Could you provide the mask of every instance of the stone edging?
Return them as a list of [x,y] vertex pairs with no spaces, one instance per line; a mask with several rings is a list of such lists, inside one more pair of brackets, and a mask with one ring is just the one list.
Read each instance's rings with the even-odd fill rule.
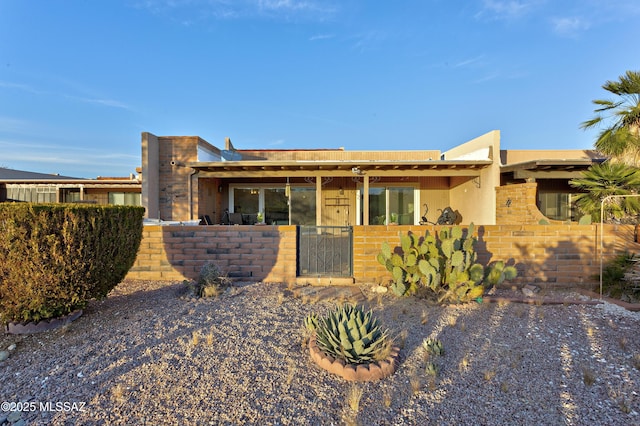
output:
[[83,312],[82,310],[76,310],[64,316],[40,321],[36,323],[31,322],[25,323],[19,323],[11,322],[7,324],[5,332],[9,334],[28,334],[48,331],[68,324],[81,316]]
[[600,294],[586,289],[576,289],[577,292],[586,296],[596,299],[600,299],[610,303],[617,305],[626,309],[633,312],[640,312],[640,303],[632,303],[624,302],[618,299],[603,296],[600,298]]
[[590,305],[597,305],[603,303],[600,301],[590,301],[570,299],[551,298],[535,297],[514,297],[492,296],[482,296],[482,303],[519,303],[541,305],[565,305],[569,304]]
[[324,353],[317,345],[315,335],[312,335],[309,341],[309,350],[311,357],[319,367],[343,378],[348,381],[356,381],[361,382],[379,380],[391,376],[395,372],[400,349],[395,346],[392,348],[391,353],[387,359],[366,364],[346,364],[343,360],[335,359],[331,356]]

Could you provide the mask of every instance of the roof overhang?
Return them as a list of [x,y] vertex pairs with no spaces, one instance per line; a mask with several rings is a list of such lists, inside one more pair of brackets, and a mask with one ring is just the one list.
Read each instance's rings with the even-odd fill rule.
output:
[[587,169],[593,164],[600,163],[606,159],[598,159],[582,158],[580,159],[569,159],[565,160],[553,159],[545,159],[535,160],[512,164],[501,166],[500,173],[506,173],[513,172],[515,179],[525,179],[529,178],[546,179],[568,179],[575,178],[577,174]]
[[212,162],[197,162],[189,163],[185,165],[199,171],[199,177],[215,177],[222,178],[245,177],[279,177],[283,176],[292,177],[322,176],[345,177],[361,175],[386,177],[384,176],[478,176],[481,170],[491,165],[493,160],[451,160],[383,161],[379,160],[371,161],[298,161],[234,161]]
[[49,179],[0,179],[0,184],[33,185],[38,185],[55,186],[63,188],[76,188],[80,187],[91,188],[116,188],[141,187],[141,181],[137,180],[117,180],[119,179],[109,180],[57,179],[53,180]]

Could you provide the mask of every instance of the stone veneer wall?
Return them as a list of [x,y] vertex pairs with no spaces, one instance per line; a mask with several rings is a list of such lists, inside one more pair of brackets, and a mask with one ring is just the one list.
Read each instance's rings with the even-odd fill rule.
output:
[[[211,260],[231,276],[249,280],[260,280],[270,282],[291,282],[296,280],[296,226],[228,226],[216,225],[212,226],[145,226],[141,246],[135,263],[126,277],[130,279],[173,280],[194,279],[205,262]],[[520,273],[519,283],[547,283],[560,286],[582,284],[593,281],[591,277],[599,273],[599,225],[493,225],[475,227],[479,241],[477,247],[480,262],[504,260],[516,265]],[[422,235],[428,228],[432,233],[437,227],[408,225],[404,226],[354,226],[354,278],[357,283],[383,282],[389,279],[389,273],[375,260],[383,241],[399,246],[399,235],[412,231]],[[635,227],[630,225],[604,225],[604,246],[605,260],[625,250],[640,252],[640,244],[635,243]]]

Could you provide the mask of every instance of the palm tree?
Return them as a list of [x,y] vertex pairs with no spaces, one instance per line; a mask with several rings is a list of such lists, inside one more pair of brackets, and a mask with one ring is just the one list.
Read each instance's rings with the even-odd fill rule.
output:
[[594,100],[593,103],[599,107],[595,109],[595,117],[581,124],[581,128],[588,129],[602,125],[606,127],[600,132],[595,143],[595,148],[601,152],[621,162],[631,165],[640,165],[640,71],[627,71],[624,75],[620,76],[618,81],[608,81],[601,87],[620,98],[616,100]]
[[[640,169],[621,163],[607,162],[594,165],[582,173],[582,177],[570,180],[569,184],[574,187],[585,191],[574,198],[576,205],[583,213],[591,215],[593,221],[600,221],[600,211],[602,199],[610,195],[624,195],[637,194],[640,187]],[[605,204],[605,221],[637,215],[640,211],[640,197],[616,198]]]

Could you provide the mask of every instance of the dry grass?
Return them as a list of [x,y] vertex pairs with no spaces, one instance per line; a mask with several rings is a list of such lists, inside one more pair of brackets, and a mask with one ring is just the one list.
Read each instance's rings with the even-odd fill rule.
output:
[[394,340],[396,341],[400,349],[404,349],[406,341],[409,333],[408,330],[404,329],[398,335]]
[[375,361],[379,361],[386,360],[391,354],[393,347],[394,343],[394,339],[387,339],[387,340],[384,344],[380,350],[380,351],[375,354],[374,359]]
[[420,392],[422,389],[423,384],[421,378],[414,372],[410,375],[409,379],[412,391],[414,395]]
[[483,376],[484,380],[488,381],[492,381],[495,377],[496,375],[496,371],[492,369],[491,370],[487,370],[483,371]]
[[428,322],[428,315],[426,311],[424,309],[421,314],[421,324],[424,325]]
[[349,390],[347,396],[347,402],[350,409],[355,413],[360,412],[360,407],[361,399],[363,394],[363,390],[360,386],[354,385]]
[[590,386],[594,384],[596,380],[595,374],[591,369],[587,367],[583,367],[582,371],[583,375],[583,381],[585,385]]
[[620,348],[624,350],[627,348],[628,344],[628,340],[626,336],[624,336],[620,338],[619,341]]
[[464,372],[468,370],[470,362],[469,363],[469,358],[468,354],[465,354],[458,364],[458,371],[460,372]]
[[392,393],[390,389],[386,388],[383,392],[383,403],[386,408],[388,408],[391,406],[392,402]]
[[287,362],[287,371],[286,384],[290,386],[293,381],[297,368],[296,361],[290,358],[289,358]]
[[635,353],[632,359],[632,364],[636,369],[640,370],[640,355],[639,353]]
[[123,403],[126,399],[125,397],[125,393],[126,389],[122,384],[118,383],[111,389],[111,395],[114,400],[119,403]]
[[191,343],[193,347],[197,346],[199,344],[200,340],[200,335],[198,330],[192,332],[192,336]]

